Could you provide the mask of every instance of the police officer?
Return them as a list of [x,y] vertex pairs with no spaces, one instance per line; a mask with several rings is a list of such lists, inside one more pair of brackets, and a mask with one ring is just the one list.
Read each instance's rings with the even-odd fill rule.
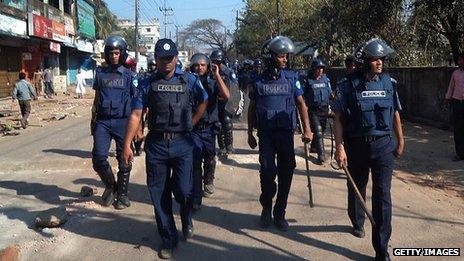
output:
[[262,73],[263,69],[263,63],[261,59],[259,58],[258,58],[254,60],[253,64],[252,77],[256,76]]
[[[271,211],[273,215],[275,227],[283,231],[288,230],[289,225],[285,218],[285,211],[293,174],[296,165],[295,158],[293,137],[296,126],[296,110],[297,106],[302,117],[304,128],[303,141],[308,142],[313,138],[309,124],[308,113],[303,96],[303,90],[296,73],[285,69],[289,53],[294,53],[294,44],[288,37],[278,36],[263,47],[267,69],[255,78],[250,89],[250,103],[248,113],[248,144],[253,149],[258,145],[253,134],[253,128],[256,127],[258,131],[259,145],[260,177],[261,189],[260,202],[262,206],[261,219],[261,226],[268,227],[272,221]],[[276,202],[272,211],[272,201],[277,191]],[[276,176],[278,177],[278,188],[275,182]]]
[[149,74],[153,73],[156,69],[156,64],[154,59],[153,58],[149,58],[148,61],[147,70],[147,74]]
[[[107,67],[101,67],[97,68],[93,87],[95,94],[92,111],[91,130],[93,137],[93,142],[92,159],[93,167],[101,179],[105,186],[105,190],[102,195],[103,205],[108,206],[112,204],[114,200],[114,193],[117,193],[117,199],[115,203],[115,209],[123,209],[130,206],[130,201],[127,195],[131,168],[131,164],[124,163],[122,156],[122,147],[129,115],[131,110],[131,99],[135,96],[136,92],[137,80],[133,72],[123,66],[127,56],[126,50],[127,46],[125,40],[120,36],[114,35],[107,38],[105,42],[104,54]],[[119,170],[117,174],[117,182],[115,182],[115,178],[108,160],[108,154],[112,138],[116,143],[116,150]]]
[[[233,133],[232,112],[227,111],[226,108],[227,100],[220,97],[219,99],[218,108],[219,121],[221,122],[221,130],[218,136],[218,143],[219,149],[218,156],[226,156],[234,151],[233,146]],[[224,64],[224,60],[223,51],[216,49],[211,53],[210,58],[212,64],[216,64],[220,70],[220,74],[224,82],[230,91],[237,91],[232,88],[237,88],[238,82],[235,73]]]
[[305,83],[305,101],[308,108],[311,121],[311,128],[314,132],[315,136],[311,143],[311,152],[316,152],[318,155],[318,164],[322,165],[325,162],[324,135],[329,114],[329,100],[331,89],[330,81],[324,72],[326,65],[321,59],[315,58],[311,64],[311,68]]
[[[193,156],[193,209],[196,210],[200,209],[203,195],[209,198],[214,190],[214,185],[213,185],[216,162],[215,157],[216,153],[215,148],[215,135],[220,131],[220,126],[218,116],[218,96],[226,100],[230,97],[229,90],[222,79],[219,73],[219,67],[215,64],[211,64],[209,58],[205,54],[197,53],[191,57],[191,62],[190,71],[197,74],[204,88],[208,94],[208,105],[206,110],[197,124],[193,127],[192,138],[194,143]],[[204,184],[204,195],[202,189],[202,184]]]
[[[159,39],[155,46],[155,55],[157,70],[151,77],[143,79],[140,83],[138,95],[132,102],[132,111],[129,122],[127,134],[124,140],[124,160],[128,163],[133,160],[133,153],[130,147],[131,141],[134,136],[141,118],[143,108],[148,107],[148,124],[149,132],[145,141],[147,183],[152,202],[154,206],[157,228],[163,242],[158,256],[164,259],[172,257],[172,252],[178,243],[178,235],[172,211],[172,192],[176,200],[180,205],[180,214],[182,225],[182,231],[184,240],[193,236],[192,209],[192,191],[193,187],[192,174],[192,158],[193,144],[191,133],[193,126],[197,124],[206,109],[208,96],[197,77],[193,74],[184,72],[176,67],[178,51],[174,42],[170,39]],[[192,110],[193,104],[198,104],[193,114]]]
[[[403,153],[404,143],[401,121],[399,113],[401,109],[396,88],[396,81],[383,71],[384,59],[394,53],[393,49],[380,39],[374,38],[358,48],[354,55],[357,65],[357,71],[347,77],[347,79],[338,85],[332,108],[335,113],[334,124],[334,131],[336,146],[336,160],[340,166],[347,166],[364,199],[370,170],[372,174],[373,189],[372,196],[372,211],[375,225],[372,229],[372,242],[376,253],[375,260],[389,260],[388,249],[388,244],[391,234],[392,205],[390,192],[393,167],[393,156],[399,157]],[[365,236],[364,225],[365,216],[360,204],[356,199],[352,188],[348,185],[348,214],[353,226],[353,235],[361,238]],[[393,131],[396,137],[396,146],[392,136]]]

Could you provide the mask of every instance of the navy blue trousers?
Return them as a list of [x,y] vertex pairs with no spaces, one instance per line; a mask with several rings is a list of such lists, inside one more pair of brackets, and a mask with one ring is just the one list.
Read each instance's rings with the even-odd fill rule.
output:
[[174,194],[175,200],[180,204],[180,214],[183,228],[192,223],[192,187],[193,183],[192,176],[192,157],[193,143],[190,135],[171,140],[157,140],[149,133],[145,142],[147,182],[148,188],[154,209],[158,231],[161,237],[164,248],[171,248],[177,245],[178,241],[178,233],[173,216],[172,205],[172,194]]
[[123,142],[126,131],[128,120],[127,118],[123,119],[119,119],[97,120],[95,125],[95,129],[93,137],[93,142],[92,159],[94,170],[97,172],[101,172],[106,170],[110,166],[108,160],[108,156],[111,143],[112,139],[114,139],[116,144],[116,150],[117,158],[119,162],[121,161],[122,153]]
[[211,128],[208,128],[204,130],[195,130],[191,133],[194,145],[193,152],[193,202],[196,204],[201,204],[203,191],[202,186],[204,184],[212,184],[214,179],[215,157],[216,153],[215,146],[215,135]]
[[[345,144],[348,160],[348,168],[358,188],[365,200],[366,194],[366,189],[369,177],[369,170],[371,171],[373,187],[372,196],[372,214],[376,225],[372,228],[372,243],[377,255],[385,256],[388,249],[388,242],[390,238],[392,229],[391,223],[392,215],[391,188],[391,184],[393,168],[393,157],[394,143],[392,137],[388,136],[373,142],[367,142],[359,138],[346,139]],[[355,193],[348,183],[348,215],[354,227],[359,228],[363,227],[365,219],[365,214],[362,209],[361,204],[356,198]]]
[[[272,201],[277,191],[277,197],[273,212],[275,218],[284,218],[287,201],[291,185],[294,170],[296,166],[294,147],[294,134],[293,130],[270,130],[266,131],[258,131],[259,145],[260,179],[261,187],[260,204],[265,208],[272,208]],[[278,179],[278,186],[275,181],[276,176]]]

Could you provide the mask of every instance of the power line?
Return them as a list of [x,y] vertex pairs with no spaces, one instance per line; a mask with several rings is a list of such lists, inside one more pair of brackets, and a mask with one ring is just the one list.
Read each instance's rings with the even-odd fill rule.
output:
[[168,16],[171,16],[173,11],[173,9],[169,7],[166,6],[166,0],[164,0],[164,6],[162,9],[160,6],[159,10],[163,13],[164,17],[164,37],[167,38],[167,25],[171,23],[168,22]]

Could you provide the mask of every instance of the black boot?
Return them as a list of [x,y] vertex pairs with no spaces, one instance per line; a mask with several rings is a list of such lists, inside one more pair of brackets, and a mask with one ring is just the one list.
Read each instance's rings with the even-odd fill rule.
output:
[[213,184],[215,171],[216,164],[216,160],[214,158],[210,160],[206,160],[204,166],[204,194],[202,194],[206,197],[211,197],[214,192],[214,182]]
[[221,130],[217,137],[219,150],[218,152],[218,156],[221,157],[225,156],[226,154],[225,138],[225,134],[223,130],[221,128]]
[[131,166],[123,163],[121,164],[120,165],[120,169],[118,173],[117,188],[117,197],[115,205],[115,208],[120,210],[125,208],[130,207],[131,204],[129,199],[127,195],[128,191],[129,180],[130,174]]
[[325,150],[324,143],[324,139],[325,138],[321,137],[319,138],[318,139],[317,145],[318,155],[318,162],[321,166],[326,161]]
[[112,171],[111,167],[108,166],[104,171],[98,172],[98,174],[105,186],[105,189],[102,195],[102,205],[107,207],[111,205],[113,203],[114,199],[114,195],[116,184],[115,185],[114,175]]
[[228,130],[225,134],[225,140],[226,150],[228,154],[230,154],[234,153],[233,142],[233,132],[232,130]]

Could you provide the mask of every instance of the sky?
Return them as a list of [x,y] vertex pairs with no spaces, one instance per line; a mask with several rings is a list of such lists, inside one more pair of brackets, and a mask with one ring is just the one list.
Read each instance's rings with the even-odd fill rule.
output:
[[[235,18],[237,10],[242,10],[246,4],[241,0],[229,0],[225,1],[213,0],[166,0],[166,6],[173,9],[172,16],[168,16],[168,22],[174,23],[168,26],[168,35],[171,30],[174,37],[176,29],[175,25],[179,26],[180,31],[194,20],[212,18],[220,20],[231,31],[235,30]],[[140,21],[147,21],[157,17],[160,23],[160,29],[161,37],[164,37],[164,17],[159,8],[164,6],[164,0],[140,0]],[[110,10],[120,19],[134,19],[135,15],[135,0],[105,0]]]

